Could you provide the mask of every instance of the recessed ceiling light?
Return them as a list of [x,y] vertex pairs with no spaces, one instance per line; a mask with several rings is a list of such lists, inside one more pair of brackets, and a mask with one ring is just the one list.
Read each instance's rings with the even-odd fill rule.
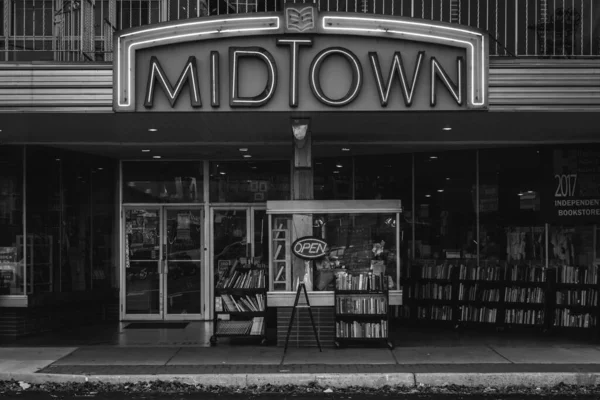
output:
[[334,174],[339,174],[339,171],[335,170],[337,171],[333,171]]
[[148,152],[152,151],[149,149],[142,149],[141,151],[145,153]]
[[451,129],[453,128],[448,125],[447,125],[441,129],[445,130],[443,131],[448,131],[453,130]]
[[255,166],[250,167],[253,169],[257,169],[257,167]]
[[341,149],[341,150],[346,152],[351,150],[349,149],[351,148],[347,148],[345,147]]
[[224,171],[220,172],[221,175],[225,175],[226,173],[227,172],[222,172]]
[[158,159],[162,158],[161,157],[160,155],[156,155],[154,156],[153,157],[153,158]]
[[450,179],[450,177],[446,177],[446,180],[449,181]]
[[249,154],[246,154],[242,157],[246,158],[250,158],[253,157]]
[[98,167],[97,169],[101,171],[103,170],[103,167]]
[[523,196],[523,193],[518,193],[518,196]]
[[153,128],[149,128],[148,131],[151,132],[155,132],[159,129]]
[[437,156],[430,156],[430,159],[434,160],[438,158]]
[[61,159],[60,158],[56,158],[55,161],[61,161]]
[[437,191],[440,193],[444,192],[444,189],[438,189]]
[[240,148],[239,151],[242,152],[247,152],[248,150],[248,148]]
[[337,169],[338,168],[342,168],[343,166],[340,164],[336,164]]
[[426,198],[430,198],[432,196],[428,194],[425,195]]

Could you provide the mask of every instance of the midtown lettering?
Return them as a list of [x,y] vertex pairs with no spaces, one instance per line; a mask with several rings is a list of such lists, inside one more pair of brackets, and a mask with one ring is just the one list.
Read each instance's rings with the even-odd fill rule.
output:
[[[143,105],[149,109],[153,107],[157,92],[164,93],[173,109],[180,98],[184,89],[188,87],[190,106],[196,108],[203,107],[207,99],[202,99],[200,87],[204,84],[210,88],[209,107],[218,108],[221,104],[221,81],[226,78],[229,86],[228,99],[230,107],[260,107],[269,104],[277,90],[283,90],[278,80],[281,71],[289,71],[289,82],[285,83],[289,94],[289,108],[301,107],[300,91],[308,89],[299,86],[299,78],[303,73],[308,79],[310,93],[321,103],[330,107],[345,107],[358,98],[365,83],[375,85],[378,97],[377,101],[383,109],[388,107],[392,92],[400,90],[404,107],[410,108],[415,100],[415,88],[424,84],[429,84],[429,106],[435,107],[439,89],[447,91],[458,106],[463,105],[465,95],[464,74],[464,58],[459,56],[452,61],[455,65],[453,76],[446,72],[451,65],[443,65],[436,57],[427,55],[425,51],[411,52],[408,56],[399,51],[385,54],[385,59],[392,62],[381,63],[384,55],[374,50],[358,55],[344,47],[326,47],[312,58],[308,70],[300,70],[300,60],[304,49],[313,47],[313,38],[276,38],[278,48],[288,53],[288,61],[283,65],[278,65],[271,52],[261,47],[228,47],[229,76],[222,77],[219,65],[223,56],[219,51],[208,51],[204,60],[189,56],[176,81],[170,80],[161,64],[171,60],[151,56]],[[245,58],[253,58],[259,61],[267,72],[266,86],[251,96],[241,96],[240,91],[240,69],[245,66],[240,62]],[[322,83],[329,78],[322,70],[323,65],[331,59],[346,63],[351,71],[346,82],[347,91],[344,95],[333,97],[324,90]],[[410,56],[410,70],[404,67]]]

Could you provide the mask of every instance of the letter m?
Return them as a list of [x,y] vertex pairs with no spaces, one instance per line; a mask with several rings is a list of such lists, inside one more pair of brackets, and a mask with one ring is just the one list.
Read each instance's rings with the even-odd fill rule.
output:
[[196,59],[194,56],[190,56],[174,88],[168,79],[160,63],[156,57],[151,58],[145,97],[144,106],[148,108],[153,107],[155,90],[155,86],[158,81],[159,87],[163,90],[169,101],[172,109],[177,101],[177,100],[183,89],[185,84],[190,83],[190,102],[192,107],[200,107],[202,106],[199,88]]

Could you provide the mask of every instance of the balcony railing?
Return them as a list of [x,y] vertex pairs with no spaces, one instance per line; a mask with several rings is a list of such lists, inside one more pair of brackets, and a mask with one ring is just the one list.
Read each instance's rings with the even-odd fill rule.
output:
[[[60,61],[112,61],[112,35],[118,30],[161,22],[216,15],[278,11],[283,7],[284,0],[0,0],[0,61],[26,61],[37,60]],[[479,28],[488,32],[491,39],[490,54],[494,56],[575,58],[600,56],[600,0],[285,0],[296,3],[317,3],[319,10],[399,16],[455,23]]]

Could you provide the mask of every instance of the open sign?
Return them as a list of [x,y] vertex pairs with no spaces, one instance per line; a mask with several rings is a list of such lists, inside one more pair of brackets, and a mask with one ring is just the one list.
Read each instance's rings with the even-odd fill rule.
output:
[[326,255],[328,251],[328,246],[326,242],[321,239],[314,237],[303,237],[296,240],[292,245],[292,250],[294,254],[300,258],[305,259],[315,259],[320,258]]

